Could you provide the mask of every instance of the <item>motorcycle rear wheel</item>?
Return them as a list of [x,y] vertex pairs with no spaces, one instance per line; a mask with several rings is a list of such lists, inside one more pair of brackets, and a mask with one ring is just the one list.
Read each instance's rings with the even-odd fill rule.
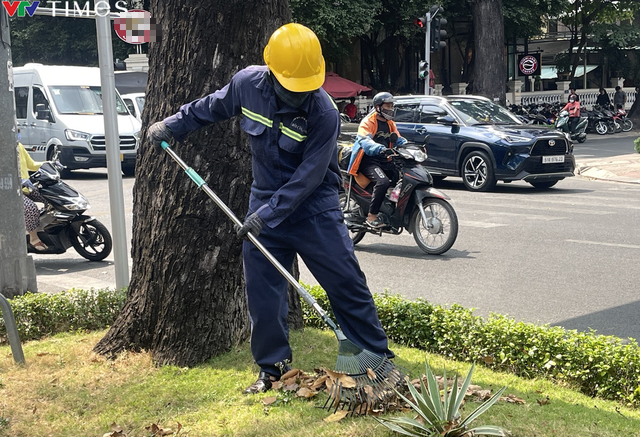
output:
[[425,227],[422,215],[418,207],[415,210],[411,222],[413,236],[416,243],[421,250],[428,254],[435,255],[439,255],[449,250],[456,240],[458,231],[458,221],[457,216],[452,206],[444,200],[433,198],[427,198],[422,201],[428,222]]
[[[362,209],[358,203],[352,198],[350,198],[349,204],[347,207],[346,200],[346,193],[340,193],[339,197],[340,201],[340,206],[342,210],[345,217],[345,224],[347,224],[346,217],[362,218],[363,222],[365,218]],[[354,231],[349,229],[349,235],[354,245],[358,244],[364,237],[367,231],[363,230]]]
[[90,261],[100,261],[106,258],[110,253],[112,249],[112,238],[108,230],[102,223],[97,220],[94,220],[80,224],[79,233],[72,232],[70,236],[72,245],[79,254]]

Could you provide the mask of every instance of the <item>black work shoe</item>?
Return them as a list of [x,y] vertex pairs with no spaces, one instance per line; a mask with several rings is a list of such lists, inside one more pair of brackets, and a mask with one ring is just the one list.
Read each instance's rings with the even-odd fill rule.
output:
[[258,379],[250,386],[244,390],[244,394],[254,394],[266,392],[272,388],[272,382],[277,381],[277,377],[269,374],[265,372],[261,371],[258,376]]

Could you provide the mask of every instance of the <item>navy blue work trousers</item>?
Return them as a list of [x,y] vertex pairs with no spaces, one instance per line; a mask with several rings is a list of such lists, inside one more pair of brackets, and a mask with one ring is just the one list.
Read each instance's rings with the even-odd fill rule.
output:
[[[258,239],[285,268],[290,269],[298,253],[307,267],[327,293],[337,322],[348,339],[357,345],[374,353],[392,358],[394,354],[389,349],[386,335],[381,326],[374,303],[363,273],[353,252],[353,246],[340,210],[330,210],[292,224],[287,219],[274,229],[264,226]],[[279,377],[281,371],[276,364],[293,358],[288,339],[288,327],[286,321],[288,310],[287,281],[255,246],[250,241],[243,241],[243,257],[248,307],[252,324],[251,337],[251,350],[254,359],[262,371]]]

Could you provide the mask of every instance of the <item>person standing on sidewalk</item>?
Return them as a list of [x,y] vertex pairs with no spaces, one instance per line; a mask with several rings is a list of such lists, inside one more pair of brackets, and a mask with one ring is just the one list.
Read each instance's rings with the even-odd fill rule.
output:
[[619,105],[624,109],[627,101],[627,97],[625,92],[624,92],[620,86],[616,86],[615,89],[614,100],[613,105],[614,103],[614,109],[615,109],[619,108],[618,104]]
[[[151,126],[147,134],[154,145],[174,139],[181,141],[191,132],[213,123],[244,114],[239,126],[248,134],[252,157],[253,179],[248,212],[242,226],[237,229],[237,237],[245,238],[250,231],[283,266],[290,268],[298,254],[326,292],[340,328],[353,343],[378,355],[393,358],[370,292],[353,250],[353,246],[340,209],[338,191],[341,180],[336,145],[340,124],[339,111],[322,87],[325,76],[325,63],[317,36],[305,26],[292,22],[275,30],[264,50],[265,66],[250,66],[238,72],[225,87],[209,95],[182,106],[179,112]],[[243,257],[247,300],[251,324],[251,352],[260,369],[257,380],[244,391],[249,394],[264,392],[287,371],[293,356],[288,337],[288,282],[251,242],[243,241]]]

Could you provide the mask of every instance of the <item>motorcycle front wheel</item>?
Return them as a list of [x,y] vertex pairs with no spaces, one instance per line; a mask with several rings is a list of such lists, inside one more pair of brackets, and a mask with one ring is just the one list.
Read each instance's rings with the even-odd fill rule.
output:
[[340,205],[349,231],[349,235],[354,245],[355,245],[363,239],[366,233],[364,230],[359,230],[354,231],[348,228],[348,222],[354,222],[363,223],[365,218],[365,217],[359,204],[352,198],[350,198],[349,205],[347,205],[346,198],[346,193],[340,193],[339,197],[340,201]]
[[603,121],[598,121],[595,126],[595,129],[598,134],[603,135],[607,134],[608,128],[607,129],[607,124]]
[[81,224],[77,233],[75,232],[69,232],[73,235],[70,235],[72,245],[79,254],[90,261],[100,261],[106,258],[110,253],[112,249],[112,239],[110,233],[102,223],[97,220],[93,220]]
[[427,223],[425,223],[423,217],[419,208],[416,208],[411,221],[412,225],[412,232],[416,243],[421,250],[428,254],[439,255],[450,249],[456,240],[458,231],[458,221],[457,216],[452,206],[447,202],[441,199],[433,198],[427,198],[422,201],[422,205],[425,211]]
[[633,122],[629,119],[624,119],[622,123],[622,131],[624,132],[628,132],[632,130],[633,126]]

